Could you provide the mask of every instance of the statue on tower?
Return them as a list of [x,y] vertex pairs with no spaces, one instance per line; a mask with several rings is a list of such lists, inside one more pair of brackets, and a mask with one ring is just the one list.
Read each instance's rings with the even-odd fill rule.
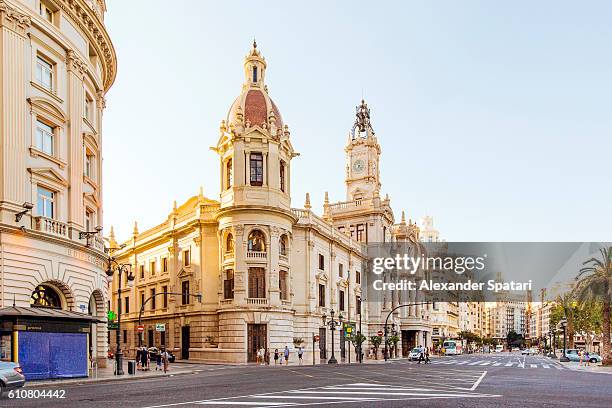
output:
[[361,137],[366,137],[374,134],[370,119],[370,110],[364,100],[362,98],[361,104],[356,107],[356,119],[352,129],[352,134],[353,140],[355,137],[355,130],[358,129],[358,135]]

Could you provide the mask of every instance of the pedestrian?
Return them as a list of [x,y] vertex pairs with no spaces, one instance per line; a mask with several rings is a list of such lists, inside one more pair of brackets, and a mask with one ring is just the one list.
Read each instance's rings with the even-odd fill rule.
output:
[[278,363],[279,357],[279,353],[278,349],[275,349],[274,353],[275,367]]
[[427,347],[425,350],[425,364],[429,364],[430,362],[429,354],[429,350]]
[[298,349],[299,365],[302,365],[303,363],[303,350],[301,346]]
[[142,351],[141,347],[138,347],[136,350],[136,354],[137,370],[141,370],[142,366],[141,357]]
[[265,348],[263,347],[261,347],[260,352],[261,361],[261,365],[265,365]]
[[418,364],[421,364],[422,361],[424,361],[424,350],[420,345],[419,348],[420,350],[418,360]]
[[585,354],[585,364],[586,366],[590,366],[590,355],[588,351],[586,351]]
[[145,371],[147,370],[148,366],[148,352],[146,346],[143,346],[141,352],[141,360],[142,370]]
[[261,364],[261,357],[262,359],[261,353],[261,349],[257,349],[256,356],[256,364],[259,365]]
[[156,366],[155,370],[158,371],[158,370],[161,371],[162,369],[162,356],[161,349],[158,349],[158,351],[156,355],[155,354]]
[[583,358],[584,354],[582,350],[580,350],[578,351],[579,357],[579,366],[582,366]]
[[169,369],[169,360],[170,356],[164,347],[162,354],[163,368],[165,374]]
[[284,353],[285,365],[288,365],[289,355],[289,351],[288,346],[285,346]]
[[266,348],[265,351],[264,359],[265,361],[265,365],[270,365],[270,354],[269,349]]

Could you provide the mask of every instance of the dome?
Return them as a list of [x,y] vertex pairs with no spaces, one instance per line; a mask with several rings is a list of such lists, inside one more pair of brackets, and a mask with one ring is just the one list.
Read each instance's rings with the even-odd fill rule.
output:
[[270,129],[272,124],[270,118],[275,117],[275,129],[283,129],[284,125],[282,119],[279,109],[269,96],[265,82],[265,72],[267,65],[264,59],[257,48],[257,44],[254,42],[252,47],[244,62],[245,82],[242,88],[241,94],[235,99],[230,108],[227,117],[226,122],[228,126],[232,124],[236,125],[240,124],[246,126],[247,122],[252,126],[257,126]]

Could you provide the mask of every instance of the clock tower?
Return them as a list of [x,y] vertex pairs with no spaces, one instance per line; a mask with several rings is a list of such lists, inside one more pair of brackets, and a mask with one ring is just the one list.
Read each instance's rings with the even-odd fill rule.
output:
[[381,189],[379,163],[381,150],[371,124],[370,119],[370,110],[363,99],[360,105],[356,107],[356,119],[348,138],[347,146],[345,147],[346,157],[346,177],[345,181],[347,189],[347,201],[366,199],[370,199],[380,195],[380,187]]

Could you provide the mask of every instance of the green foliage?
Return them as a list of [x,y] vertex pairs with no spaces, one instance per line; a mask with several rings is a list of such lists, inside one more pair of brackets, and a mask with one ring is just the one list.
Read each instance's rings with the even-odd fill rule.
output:
[[350,342],[354,345],[355,349],[358,349],[366,340],[366,338],[362,333],[358,332],[356,334],[350,337]]
[[515,332],[515,331],[512,330],[507,333],[507,338],[506,338],[508,346],[508,347],[517,346],[522,346],[524,342],[524,339],[522,335]]
[[400,340],[399,336],[395,335],[391,335],[393,336],[388,337],[387,342],[388,345],[392,345],[397,346],[397,344]]
[[458,334],[460,338],[467,341],[467,343],[480,343],[482,342],[480,337],[474,333],[470,331],[465,330],[458,333]]

